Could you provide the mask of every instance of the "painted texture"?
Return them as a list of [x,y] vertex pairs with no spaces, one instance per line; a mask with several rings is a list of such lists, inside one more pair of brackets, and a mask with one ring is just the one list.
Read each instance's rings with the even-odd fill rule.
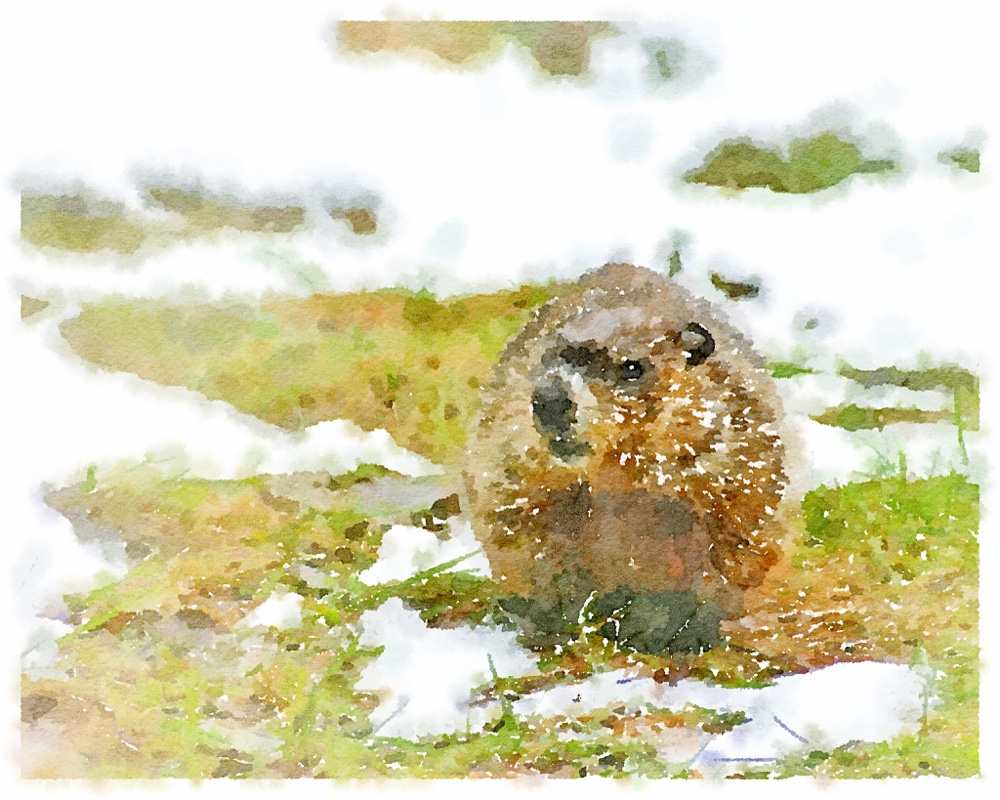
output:
[[143,244],[146,234],[142,227],[126,217],[124,205],[109,201],[91,200],[79,195],[28,195],[21,198],[21,236],[36,247],[47,246],[75,252],[92,252],[107,250],[123,254],[132,254]]
[[339,296],[315,295],[304,300],[288,299],[261,306],[174,305],[148,301],[108,300],[85,308],[79,317],[62,325],[63,336],[80,356],[107,369],[128,371],[163,384],[186,386],[285,428],[297,430],[323,420],[349,418],[365,430],[387,429],[403,447],[438,461],[456,461],[477,408],[479,387],[487,382],[504,342],[522,326],[532,309],[546,300],[552,288],[527,286],[517,291],[438,301],[432,294],[390,290]]
[[225,192],[211,192],[205,189],[155,186],[138,187],[142,204],[138,207],[129,206],[124,201],[105,197],[86,187],[72,193],[54,194],[32,191],[22,192],[20,230],[22,239],[36,248],[74,253],[99,253],[139,257],[195,239],[212,239],[225,232],[252,232],[266,237],[298,233],[319,227],[324,216],[344,223],[353,235],[370,236],[378,230],[379,211],[375,203],[331,201],[325,204],[308,200],[265,203]]
[[[432,625],[495,624],[505,616],[495,603],[496,584],[451,562],[404,580],[368,586],[357,576],[377,559],[383,531],[392,523],[428,521],[446,536],[453,517],[447,505],[398,505],[400,477],[370,467],[336,479],[323,472],[227,481],[165,478],[149,466],[95,473],[88,483],[49,493],[47,503],[95,533],[123,540],[129,572],[90,593],[66,597],[66,621],[74,630],[60,639],[52,677],[25,675],[22,686],[25,774],[37,777],[434,777],[494,775],[697,777],[696,771],[658,753],[666,731],[719,735],[743,720],[701,708],[610,707],[601,711],[543,717],[515,713],[509,702],[519,696],[621,666],[662,681],[675,668],[670,660],[619,649],[588,626],[571,645],[538,653],[539,673],[516,679],[495,676],[482,695],[499,699],[483,729],[407,740],[379,735],[369,719],[378,698],[353,686],[377,651],[359,644],[361,613],[398,596]],[[942,702],[926,713],[916,734],[878,745],[855,744],[788,758],[768,767],[767,774],[857,777],[939,775],[961,777],[976,774],[978,490],[960,475],[917,481],[895,478],[814,490],[804,499],[804,539],[792,555],[796,567],[755,612],[755,625],[732,625],[721,645],[688,663],[686,673],[723,685],[762,685],[776,675],[843,661],[875,659],[922,665],[938,674],[933,687]],[[299,611],[284,623],[250,626],[251,613],[276,597],[296,598]]]
[[496,55],[505,42],[513,42],[525,48],[541,69],[550,76],[579,75],[588,70],[591,42],[596,37],[614,33],[614,27],[606,22],[538,21],[425,21],[400,20],[396,21],[343,21],[337,27],[338,40],[343,47],[359,53],[387,53],[428,52],[450,65],[461,65],[491,53]]
[[[127,573],[90,593],[66,597],[66,634],[51,669],[72,679],[26,673],[22,690],[26,775],[55,777],[316,777],[504,775],[696,777],[700,770],[659,752],[664,731],[709,737],[741,722],[698,708],[610,707],[601,713],[543,717],[515,713],[508,701],[615,668],[667,682],[689,677],[731,686],[763,686],[777,676],[852,660],[886,660],[935,670],[934,693],[943,701],[928,710],[917,733],[881,745],[856,744],[791,756],[768,766],[765,774],[855,776],[969,775],[977,773],[978,488],[958,474],[922,480],[894,477],[815,489],[804,498],[801,521],[791,514],[787,565],[762,582],[744,620],[721,621],[713,648],[693,653],[660,653],[653,639],[620,637],[623,607],[642,614],[634,594],[593,604],[577,624],[561,621],[558,642],[534,641],[537,673],[519,677],[497,676],[481,688],[491,719],[482,729],[410,740],[380,735],[369,718],[379,699],[353,687],[377,651],[359,644],[361,614],[399,597],[433,627],[477,625],[525,628],[504,587],[453,560],[405,579],[371,586],[358,577],[377,561],[382,535],[393,524],[419,525],[446,539],[463,512],[458,493],[431,485],[411,507],[398,501],[412,480],[373,465],[346,476],[312,473],[221,481],[166,477],[150,466],[90,472],[84,484],[48,493],[47,502],[72,520],[80,535],[123,544]],[[460,463],[481,391],[505,340],[522,325],[531,308],[564,289],[552,286],[445,301],[399,291],[286,300],[259,307],[104,300],[61,328],[78,353],[99,364],[194,388],[230,386],[222,397],[266,418],[283,396],[295,411],[280,418],[291,428],[307,424],[303,390],[320,399],[353,386],[366,394],[320,410],[386,426],[397,438],[448,464]],[[979,397],[976,378],[961,369],[856,371],[844,366],[840,373],[865,388],[887,384]],[[403,402],[391,417],[372,399],[391,388],[438,386],[449,365],[455,370],[459,419],[452,438],[441,399],[432,414]],[[293,373],[323,375],[323,386],[290,384],[289,360],[298,352],[313,360],[331,335],[336,343],[312,373],[304,360]],[[286,623],[253,626],[253,611],[288,597],[299,610]],[[385,349],[409,369],[396,372],[386,368]],[[467,378],[472,365],[483,373],[474,383]],[[800,375],[785,364],[776,374]]]
[[613,620],[598,624],[602,633],[622,645],[650,653],[697,651],[717,644],[719,620],[743,615],[745,592],[760,585],[781,557],[783,540],[790,537],[778,514],[787,483],[776,393],[749,344],[707,307],[658,274],[628,265],[612,264],[588,274],[542,309],[508,345],[486,392],[465,471],[476,528],[497,578],[511,595],[506,607],[543,641],[558,642],[563,628],[588,612]]
[[938,159],[941,163],[955,166],[959,169],[972,173],[979,173],[980,169],[980,153],[978,149],[972,148],[959,148],[943,151],[939,154]]
[[[89,300],[58,328],[75,355],[106,372],[127,372],[161,385],[184,387],[294,433],[334,419],[349,419],[366,431],[385,430],[402,446],[446,468],[444,478],[413,479],[371,463],[344,475],[317,470],[214,481],[144,465],[90,465],[81,483],[43,491],[45,502],[71,522],[80,541],[112,553],[124,566],[50,611],[62,627],[50,659],[26,658],[21,691],[23,773],[38,778],[178,778],[709,777],[695,754],[752,721],[727,705],[616,702],[535,713],[527,708],[551,689],[578,691],[587,678],[625,675],[663,687],[689,679],[723,691],[749,691],[847,662],[888,662],[918,677],[927,694],[915,728],[883,741],[806,745],[768,763],[735,765],[731,777],[970,777],[979,773],[979,488],[969,479],[964,434],[979,428],[979,378],[950,363],[911,369],[819,365],[802,349],[766,362],[734,331],[682,301],[662,343],[659,311],[635,298],[568,339],[573,320],[537,310],[554,297],[564,312],[588,292],[610,289],[593,277],[485,294],[444,297],[404,289],[218,302],[109,296]],[[257,196],[164,182],[137,187],[138,204],[81,190],[22,192],[20,237],[34,249],[81,267],[112,264],[192,241],[291,242],[328,226],[376,245],[390,228],[380,200],[359,194]],[[502,673],[484,648],[482,681],[467,698],[470,723],[451,732],[403,736],[382,727],[397,714],[363,679],[382,654],[366,637],[366,616],[402,603],[433,630],[518,634],[532,662],[527,674]],[[606,22],[341,22],[337,43],[370,69],[403,56],[442,66],[478,70],[508,51],[551,78],[577,90],[589,81],[593,43],[619,32]],[[958,457],[943,474],[917,479],[900,460],[881,464],[871,479],[818,485],[801,498],[784,498],[786,451],[763,426],[780,420],[775,386],[793,398],[824,378],[850,385],[845,401],[803,413],[803,422],[858,442],[865,433],[899,429],[957,440]],[[729,200],[748,187],[795,195],[817,193],[862,175],[901,174],[897,161],[866,157],[861,143],[828,131],[781,146],[744,137],[724,141],[686,175],[654,166],[664,185],[683,181],[731,190],[684,189]],[[690,78],[694,49],[667,36],[638,40],[633,65],[656,90]],[[371,579],[407,534],[459,548],[459,553],[396,578]],[[730,454],[707,455],[720,441],[747,449],[747,486],[783,507],[780,527],[770,527],[769,502],[749,501],[726,482]],[[709,270],[707,286],[744,307],[767,297],[764,281]],[[62,308],[59,291],[22,294],[20,316],[34,326]],[[642,545],[636,526],[698,534],[684,548]],[[939,156],[953,170],[979,172],[979,150],[960,147]],[[663,255],[662,272],[678,275],[687,243],[675,230]],[[494,566],[492,579],[471,565],[482,555],[462,536],[472,521]],[[940,408],[884,399],[885,388],[931,394]],[[510,525],[539,534],[519,550],[502,543]],[[732,375],[761,389],[754,398],[720,389]],[[692,413],[667,409],[664,396],[679,392]],[[515,399],[521,415],[484,423]],[[583,412],[590,401],[599,410],[586,428]],[[611,330],[625,319],[632,338]],[[622,135],[641,139],[641,123]],[[486,389],[499,362],[501,379]]]
[[[458,462],[484,387],[507,340],[525,323],[531,311],[559,291],[557,283],[544,286],[527,285],[511,292],[437,300],[433,294],[391,290],[345,295],[318,295],[257,305],[174,304],[168,301],[109,299],[86,305],[80,315],[62,324],[60,332],[79,356],[105,369],[127,371],[161,384],[185,386],[287,429],[297,430],[327,419],[347,418],[367,430],[385,428],[404,446],[441,463]],[[815,416],[817,421],[849,430],[880,428],[900,422],[958,421],[960,429],[978,429],[978,378],[956,366],[904,372],[891,367],[870,373],[844,367],[836,372],[864,387],[891,385],[916,390],[941,390],[953,396],[954,412],[870,406],[832,407]],[[809,365],[785,362],[770,365],[777,379],[817,373]]]
[[854,174],[880,174],[889,173],[896,169],[895,162],[887,159],[864,159],[857,144],[839,138],[835,133],[825,132],[810,139],[795,139],[789,144],[786,158],[775,148],[757,144],[748,138],[727,140],[706,156],[702,168],[685,173],[684,180],[688,182],[739,190],[751,188],[767,188],[777,193],[799,194],[816,192],[835,186]]

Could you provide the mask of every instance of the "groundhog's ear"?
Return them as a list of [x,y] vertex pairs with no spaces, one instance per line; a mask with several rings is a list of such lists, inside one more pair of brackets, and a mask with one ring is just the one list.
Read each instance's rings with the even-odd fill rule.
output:
[[677,341],[687,355],[687,365],[696,366],[701,364],[711,356],[715,349],[715,342],[709,331],[699,323],[690,323],[685,330],[678,335]]

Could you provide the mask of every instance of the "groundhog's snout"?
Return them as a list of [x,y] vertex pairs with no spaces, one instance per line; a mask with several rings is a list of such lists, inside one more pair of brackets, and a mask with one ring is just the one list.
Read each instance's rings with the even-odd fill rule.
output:
[[536,384],[531,401],[533,421],[536,429],[546,442],[549,450],[555,456],[564,460],[584,455],[592,450],[588,443],[578,440],[577,417],[579,406],[572,397],[570,383],[559,374],[543,378]]
[[778,431],[780,405],[770,379],[747,340],[710,307],[657,273],[628,265],[609,265],[580,279],[579,283],[545,305],[506,348],[485,396],[471,443],[465,478],[476,533],[507,596],[506,607],[541,644],[552,643],[587,616],[615,618],[598,629],[627,647],[656,651],[699,650],[717,644],[719,620],[742,616],[744,592],[760,584],[781,553],[784,531],[775,513],[785,491],[784,450]]

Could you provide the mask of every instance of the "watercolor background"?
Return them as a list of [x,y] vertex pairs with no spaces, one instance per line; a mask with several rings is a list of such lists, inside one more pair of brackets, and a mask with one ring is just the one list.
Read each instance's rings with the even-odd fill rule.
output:
[[[828,347],[844,355],[877,352],[881,361],[905,360],[921,350],[977,366],[984,381],[983,419],[991,418],[988,388],[992,351],[995,196],[990,175],[994,104],[987,75],[995,73],[985,4],[954,4],[941,14],[847,4],[802,20],[784,3],[752,11],[727,3],[710,13],[690,4],[663,18],[667,30],[697,42],[713,65],[702,85],[660,99],[626,83],[612,62],[593,86],[563,95],[550,84],[537,84],[511,59],[483,72],[433,73],[400,60],[375,77],[365,66],[336,64],[322,32],[339,16],[377,16],[375,8],[306,4],[294,11],[222,4],[209,9],[181,4],[155,10],[112,4],[87,11],[60,4],[19,11],[4,28],[5,80],[14,122],[4,133],[5,173],[82,180],[116,194],[131,191],[131,170],[150,166],[240,182],[252,190],[293,189],[332,179],[351,186],[377,186],[396,216],[388,242],[358,249],[329,238],[307,243],[304,259],[322,266],[326,288],[337,291],[396,284],[442,292],[491,290],[532,277],[570,277],[610,259],[652,262],[676,229],[690,233],[692,263],[761,276],[769,290],[762,309],[744,320],[760,344],[779,342],[802,307],[823,308],[838,322]],[[16,191],[8,184],[4,202],[5,362],[9,367],[4,496],[11,509],[11,575],[4,618],[15,641],[37,596],[17,581],[39,551],[52,559],[44,581],[59,582],[79,568],[58,540],[38,544],[31,536],[37,513],[25,503],[40,481],[70,475],[88,460],[136,454],[171,437],[151,432],[148,415],[176,406],[177,395],[131,381],[114,381],[108,394],[86,393],[87,374],[16,323],[18,295],[29,288],[56,284],[84,298],[112,290],[141,295],[168,294],[187,282],[207,286],[211,297],[231,290],[250,295],[268,289],[301,294],[309,285],[274,252],[249,258],[243,247],[168,252],[137,266],[93,267],[46,263],[15,243]],[[889,186],[856,184],[834,197],[722,199],[672,188],[669,175],[726,134],[749,131],[767,137],[822,116],[883,123],[909,160],[906,182]],[[969,135],[984,135],[983,172],[975,183],[939,167],[935,153]],[[627,6],[572,11],[571,17],[641,18]],[[815,450],[817,475],[844,468],[837,451]],[[205,424],[205,404],[192,403],[175,419],[178,426]],[[446,5],[406,5],[407,13],[455,15]],[[112,396],[143,404],[133,412],[108,409]],[[504,16],[544,15],[504,5]],[[991,564],[989,536],[983,535],[983,565]],[[354,80],[333,82],[333,69],[348,71]]]

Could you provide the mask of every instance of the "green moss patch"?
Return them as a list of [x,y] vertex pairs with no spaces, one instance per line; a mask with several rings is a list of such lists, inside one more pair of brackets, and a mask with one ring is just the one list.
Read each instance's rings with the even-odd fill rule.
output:
[[124,255],[132,254],[141,247],[147,235],[142,225],[126,212],[123,204],[83,194],[65,195],[42,195],[26,193],[21,196],[21,237],[35,247],[45,247],[81,253],[108,251]]
[[[49,674],[23,676],[22,709],[25,775],[55,778],[327,778],[512,776],[699,777],[696,770],[662,755],[664,736],[697,749],[705,735],[722,733],[745,722],[743,716],[689,706],[673,709],[623,704],[545,716],[516,714],[511,701],[522,695],[620,667],[663,681],[688,675],[729,686],[763,686],[776,675],[846,660],[876,659],[907,663],[931,677],[941,703],[926,711],[918,732],[892,741],[797,754],[742,777],[807,775],[837,777],[905,777],[929,774],[964,778],[978,773],[978,544],[978,488],[959,475],[916,481],[895,478],[813,490],[803,502],[804,534],[790,571],[776,580],[754,612],[754,624],[729,628],[724,644],[683,665],[619,649],[588,627],[564,650],[537,654],[539,673],[519,678],[494,677],[481,696],[496,708],[483,728],[410,740],[379,735],[370,719],[378,699],[356,688],[362,670],[379,653],[360,644],[361,614],[397,597],[434,625],[505,624],[491,581],[460,568],[464,556],[402,580],[369,586],[358,575],[378,559],[382,535],[390,525],[420,519],[442,520],[443,536],[455,509],[449,494],[425,507],[392,503],[406,479],[371,464],[344,476],[313,472],[222,481],[164,477],[150,466],[91,472],[86,483],[48,493],[47,502],[71,519],[84,519],[123,542],[129,571],[90,592],[66,596],[67,621],[75,628],[60,640]],[[269,598],[293,593],[301,600],[299,617],[282,627],[249,627],[243,620]]]
[[578,76],[588,70],[591,44],[594,38],[615,33],[613,26],[608,22],[530,21],[429,21],[395,20],[391,21],[345,21],[338,24],[337,33],[339,42],[348,50],[361,53],[422,51],[434,54],[444,62],[454,65],[472,63],[477,57],[498,53],[504,42],[515,42],[525,47],[543,71],[553,76],[569,75]]
[[210,196],[200,191],[188,191],[175,188],[152,187],[148,194],[163,208],[181,215],[195,228],[201,230],[216,230],[224,228],[232,228],[237,230],[276,233],[288,233],[304,223],[305,211],[304,207],[291,205],[279,207],[260,206],[241,203],[234,199],[226,200]]
[[856,174],[885,174],[897,169],[892,160],[871,160],[863,158],[859,147],[855,144],[841,139],[833,133],[826,132],[810,139],[795,139],[789,145],[787,158],[782,157],[778,150],[758,145],[748,138],[729,140],[721,144],[707,156],[701,168],[689,172],[684,175],[685,182],[740,190],[750,188],[768,188],[773,192],[798,194],[816,192],[833,186]]
[[[775,769],[775,776],[806,774],[839,777],[914,777],[930,774],[963,779],[979,773],[978,743],[979,651],[978,639],[979,525],[979,488],[956,474],[914,481],[899,478],[820,488],[806,496],[803,506],[807,536],[794,559],[796,571],[771,602],[775,609],[770,647],[826,652],[831,660],[874,658],[907,663],[933,677],[931,688],[941,702],[925,712],[919,732],[882,743],[850,746],[788,758]],[[764,629],[748,645],[769,636]]]
[[758,281],[737,281],[729,280],[717,273],[711,272],[710,279],[713,287],[724,294],[728,299],[736,301],[747,299],[753,299],[759,296],[761,288]]
[[504,344],[523,325],[532,309],[550,297],[553,287],[525,287],[519,290],[441,300],[429,294],[394,290],[282,300],[260,306],[191,304],[171,305],[162,302],[108,299],[84,308],[80,316],[63,324],[61,332],[78,355],[104,368],[130,372],[162,384],[185,386],[287,429],[298,429],[329,419],[348,418],[366,430],[385,429],[404,447],[441,462],[453,461],[461,451],[479,403],[479,387],[488,381]]
[[978,149],[972,148],[957,148],[951,150],[943,151],[938,154],[938,161],[944,164],[953,166],[970,173],[980,173],[980,153]]
[[377,231],[378,216],[375,208],[361,204],[330,210],[317,207],[312,217],[304,204],[264,205],[229,195],[215,194],[199,189],[183,189],[167,185],[146,187],[144,191],[145,208],[129,208],[122,202],[99,196],[88,189],[67,196],[25,192],[21,196],[21,237],[35,247],[77,253],[115,253],[129,256],[144,248],[166,248],[198,237],[212,237],[225,230],[274,236],[292,234],[309,227],[322,213],[344,220],[353,235],[369,236]]

